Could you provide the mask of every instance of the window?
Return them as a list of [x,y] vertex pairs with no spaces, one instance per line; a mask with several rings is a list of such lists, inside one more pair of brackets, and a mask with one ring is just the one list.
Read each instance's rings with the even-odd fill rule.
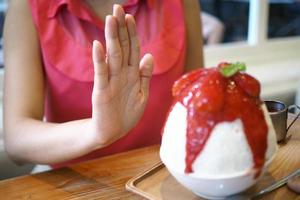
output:
[[282,37],[299,36],[300,34],[300,1],[288,0],[283,0],[279,1],[279,0],[276,1],[272,0],[273,1],[269,1],[269,12],[268,33],[268,38],[277,38]]
[[[216,19],[224,26],[222,35],[218,42],[221,43],[244,41],[248,40],[250,44],[261,42],[262,40],[276,38],[295,36],[300,36],[300,1],[294,0],[220,0],[198,0],[201,5],[202,12]],[[204,34],[209,34],[205,32],[207,26],[214,26],[217,32],[219,30],[214,23],[206,23],[207,19],[202,17]],[[213,34],[212,29],[209,33]]]
[[[210,21],[205,17],[207,13],[211,18],[213,18],[223,25],[223,35],[219,37],[219,42],[224,43],[240,41],[246,41],[247,39],[248,25],[249,17],[249,5],[248,1],[230,1],[208,0],[200,0],[201,9],[202,11],[202,15],[204,14],[204,18],[202,17],[204,35],[209,33],[204,33],[208,26],[209,27],[215,30],[211,30],[210,34],[214,34],[213,31],[221,31],[217,27],[216,22]],[[205,40],[206,44],[211,44],[206,42]],[[206,38],[208,37],[203,37]]]

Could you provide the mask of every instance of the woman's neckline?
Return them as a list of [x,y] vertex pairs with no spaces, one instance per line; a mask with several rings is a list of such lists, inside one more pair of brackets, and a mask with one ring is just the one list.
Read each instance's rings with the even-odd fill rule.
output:
[[107,0],[103,1],[95,0],[80,0],[79,2],[83,4],[84,4],[84,6],[91,14],[94,18],[103,23],[105,21],[105,17],[108,15],[112,15],[113,9],[113,5],[115,4],[126,5],[126,4],[128,0]]

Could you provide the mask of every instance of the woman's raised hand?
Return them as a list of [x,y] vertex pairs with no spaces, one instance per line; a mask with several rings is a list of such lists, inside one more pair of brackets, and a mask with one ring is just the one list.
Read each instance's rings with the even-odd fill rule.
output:
[[140,61],[140,46],[137,34],[135,20],[131,15],[125,13],[122,7],[118,5],[114,5],[113,14],[106,17],[105,23],[106,55],[102,45],[98,41],[94,41],[93,46],[94,80],[94,86],[92,96],[92,130],[99,140],[99,145],[104,146],[109,144],[123,136],[132,128],[137,124],[143,113],[149,94],[149,86],[153,68],[153,59],[151,55],[147,53]]

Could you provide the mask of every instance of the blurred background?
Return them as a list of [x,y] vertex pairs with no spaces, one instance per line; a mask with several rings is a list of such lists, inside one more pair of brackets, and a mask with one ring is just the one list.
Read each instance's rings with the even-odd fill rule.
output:
[[219,61],[228,61],[232,62],[239,61],[247,63],[247,72],[256,77],[262,83],[262,95],[263,100],[274,99],[282,101],[289,105],[296,103],[300,104],[300,34],[300,0],[197,0],[200,4],[202,13],[201,14],[203,38],[205,44],[204,49],[205,67],[215,66]]
[[2,37],[3,39],[3,28],[5,16],[5,12],[7,8],[7,2],[4,0],[0,0],[0,68],[3,68],[3,41]]
[[[216,66],[219,62],[224,61],[234,62],[239,61],[247,63],[247,71],[261,82],[263,100],[271,99],[282,101],[289,105],[297,103],[300,106],[300,0],[194,0],[199,2],[203,13],[198,15],[202,21],[203,31],[205,67]],[[2,120],[2,113],[3,79],[5,71],[3,64],[2,34],[5,15],[8,6],[6,0],[0,0],[0,106],[0,180],[28,173],[30,173],[33,165],[18,166],[8,159],[4,151],[3,141]]]
[[[214,24],[217,31],[224,31],[223,36],[219,42],[226,43],[240,41],[246,41],[248,37],[249,16],[250,4],[250,0],[198,0],[201,6],[202,12],[209,14],[217,20],[219,24]],[[268,14],[267,34],[267,38],[275,38],[295,36],[300,36],[300,0],[268,0],[269,8]],[[224,27],[223,30],[220,30],[219,25],[220,23]]]

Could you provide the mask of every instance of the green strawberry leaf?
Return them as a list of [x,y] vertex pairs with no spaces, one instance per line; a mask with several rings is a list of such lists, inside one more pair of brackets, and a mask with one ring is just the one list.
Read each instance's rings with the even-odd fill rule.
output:
[[239,62],[235,62],[237,63],[230,63],[227,65],[223,66],[219,69],[221,74],[225,77],[227,77],[227,78],[232,76],[236,74],[237,72],[242,71],[246,71],[246,67],[245,63]]

